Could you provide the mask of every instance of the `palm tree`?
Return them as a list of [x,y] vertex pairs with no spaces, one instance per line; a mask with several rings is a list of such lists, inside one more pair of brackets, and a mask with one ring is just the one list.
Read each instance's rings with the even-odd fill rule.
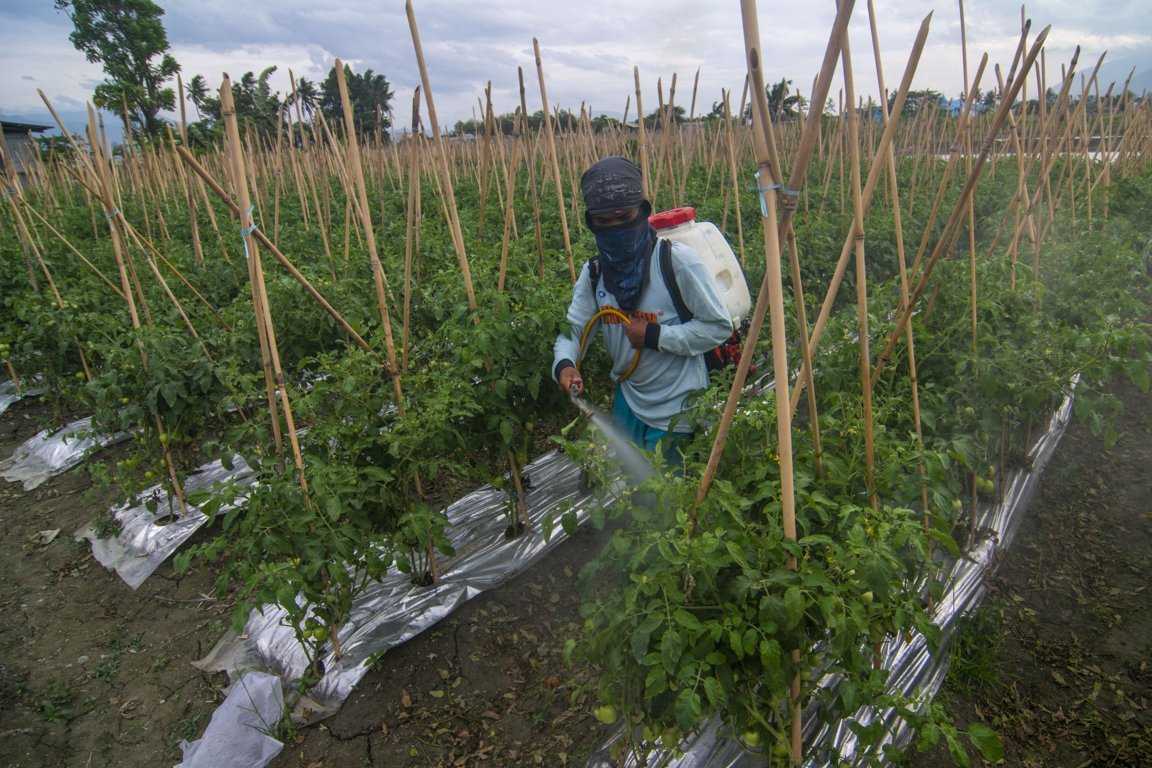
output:
[[316,109],[319,99],[319,94],[314,83],[302,77],[297,81],[295,94],[287,99],[286,103],[294,104],[298,99],[302,111],[310,118]]
[[769,109],[774,121],[779,121],[785,117],[793,117],[797,115],[797,107],[800,101],[800,97],[794,94],[790,95],[792,83],[790,79],[782,78],[780,81],[768,87],[766,92]]
[[198,120],[203,119],[201,109],[204,105],[208,92],[208,88],[205,80],[202,75],[195,75],[188,84],[188,95],[196,110]]

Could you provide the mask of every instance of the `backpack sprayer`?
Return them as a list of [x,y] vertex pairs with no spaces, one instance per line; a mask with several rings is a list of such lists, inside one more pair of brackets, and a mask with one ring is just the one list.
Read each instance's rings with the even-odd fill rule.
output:
[[[724,304],[728,311],[734,327],[738,329],[751,308],[750,293],[741,267],[727,240],[712,222],[696,222],[696,212],[694,207],[680,207],[650,215],[649,222],[662,240],[684,243],[693,249],[710,269]],[[574,362],[579,369],[596,325],[605,317],[612,316],[627,324],[632,320],[618,308],[609,306],[599,309],[584,326],[581,334],[578,359]],[[661,247],[661,271],[670,293],[678,305],[683,303],[671,268],[670,250],[666,256]],[[730,361],[729,341],[709,354],[709,367],[721,367]],[[617,381],[625,381],[633,375],[640,362],[642,350],[637,349],[629,366]],[[687,308],[677,306],[683,322],[692,317]],[[600,272],[596,269],[591,290],[595,291]],[[583,412],[578,396],[573,396],[574,401]],[[712,357],[719,361],[714,366]]]

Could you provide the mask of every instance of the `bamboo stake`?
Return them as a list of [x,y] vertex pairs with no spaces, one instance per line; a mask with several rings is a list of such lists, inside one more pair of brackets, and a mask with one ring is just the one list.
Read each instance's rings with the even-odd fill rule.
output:
[[[908,349],[908,365],[912,404],[913,421],[918,453],[917,466],[920,483],[923,526],[926,534],[930,526],[930,512],[924,450],[916,356],[913,329],[909,323],[906,334],[906,342]],[[890,142],[883,156],[887,167],[900,281],[901,307],[907,306],[908,298],[908,277],[902,225],[902,216],[897,173],[893,148]],[[880,51],[874,0],[868,0],[868,11],[878,89],[880,93],[887,93]],[[885,125],[890,121],[887,97],[881,102],[881,113]]]
[[[762,228],[767,264],[762,290],[768,294],[771,314],[770,323],[777,404],[788,403],[788,366],[779,241],[777,228],[775,195],[761,191],[764,207],[762,211]],[[795,542],[797,537],[795,506],[791,414],[787,407],[777,407],[777,450],[780,465],[782,522],[785,539]],[[769,159],[771,121],[763,88],[757,87],[753,96],[753,130],[757,142],[758,177],[761,190],[778,182]],[[742,0],[741,5],[747,63],[753,82],[762,83],[760,40],[755,0]],[[802,759],[801,679],[798,671],[790,685],[791,734],[790,754],[792,765],[799,765]],[[793,571],[799,567],[793,556],[788,562]],[[792,662],[799,663],[799,650],[794,650]]]
[[[689,511],[688,530],[695,529],[697,508],[706,496],[717,471],[727,438],[749,371],[764,318],[768,310],[769,296],[770,270],[765,270],[742,351],[716,432],[706,467],[701,477],[693,507]],[[836,18],[830,34],[813,98],[822,100],[826,97],[836,65],[841,41],[854,5],[854,0],[843,0],[839,5]],[[810,110],[792,168],[787,192],[793,192],[807,177],[807,167],[819,135],[820,111]],[[781,226],[788,226],[795,211],[794,195],[785,193]],[[920,37],[926,37],[926,27]]]
[[741,212],[738,175],[737,171],[730,105],[728,92],[722,90],[722,98],[724,105],[726,145],[726,152],[728,160],[731,187],[735,202],[735,214],[737,227],[739,252],[741,264],[746,265],[744,235]]
[[[537,251],[537,266],[539,279],[544,279],[544,254],[540,206],[536,178],[536,164],[535,151],[531,148],[526,147],[525,152],[527,157],[528,173],[528,179],[533,215],[534,232]],[[526,92],[522,67],[517,66],[521,118],[522,124],[521,135],[523,141],[531,135],[526,104]],[[536,139],[538,147],[538,134]]]
[[[197,265],[202,265],[204,261],[196,208],[196,202],[189,186],[189,180],[183,176],[184,181],[185,193],[192,239],[194,257]],[[177,72],[178,94],[180,109],[180,131],[181,141],[184,146],[189,146],[186,116],[186,106],[183,79]],[[198,183],[192,179],[191,184]]]
[[[434,101],[417,25],[411,0],[406,0],[406,11],[422,83],[434,143],[437,149],[443,192],[447,201],[446,206],[449,213],[449,226],[453,233],[454,245],[469,307],[474,313],[478,308],[468,258],[465,250],[447,152],[444,146],[436,114]],[[569,249],[569,259],[571,267],[571,253]],[[567,229],[564,236],[567,240]]]
[[[931,12],[922,22],[908,59],[900,86],[891,111],[889,122],[882,133],[877,149],[879,153],[886,152],[898,127],[904,104],[924,46],[932,16]],[[832,306],[840,287],[855,240],[853,230],[848,230],[831,280],[808,342],[809,348],[814,355],[825,326],[830,316]],[[870,169],[862,194],[862,209],[867,213],[883,164],[876,163]],[[803,364],[796,386],[792,390],[790,408],[794,413],[809,376],[809,365]]]
[[[918,283],[907,307],[899,313],[896,326],[889,336],[884,349],[873,370],[873,382],[878,377],[900,336],[904,334],[904,327],[909,321],[916,304],[923,294],[936,263],[955,236],[969,196],[972,192],[998,134],[1021,87],[1024,76],[1013,80],[991,125],[990,129],[959,199],[932,254],[926,262]],[[1037,37],[1025,59],[1022,72],[1027,73],[1046,40],[1051,27],[1045,27]]]
[[412,104],[411,138],[409,142],[409,179],[406,216],[406,229],[404,263],[403,305],[401,343],[401,371],[408,371],[408,360],[412,291],[412,273],[417,238],[420,222],[418,218],[417,201],[421,193],[419,108],[420,86],[415,87]]
[[[861,198],[858,111],[855,107],[855,96],[849,37],[846,31],[841,45],[842,67],[846,101],[849,105],[847,123],[853,221],[858,339],[863,408],[865,447],[865,481],[873,511],[879,512],[879,503],[875,481],[875,469],[873,407],[870,374],[871,363],[869,333],[867,282],[864,242],[863,206]],[[885,153],[891,153],[891,141],[885,144]]]
[[655,202],[649,178],[649,167],[645,120],[642,103],[642,98],[638,66],[634,66],[634,78],[638,120],[638,141],[639,161],[642,177],[642,190],[645,198],[655,207]]
[[[252,234],[259,244],[269,251],[274,257],[325,311],[332,319],[336,321],[358,346],[366,351],[373,352],[372,348],[350,324],[324,297],[260,229],[255,229]],[[241,217],[242,209],[198,161],[182,147],[177,149],[181,158],[225,204],[232,214]]]
[[[249,265],[250,280],[254,299],[254,308],[258,311],[257,324],[263,326],[274,385],[280,399],[299,484],[306,504],[312,505],[289,392],[282,369],[273,320],[271,316],[258,246],[253,234],[256,228],[248,185],[244,152],[238,129],[230,79],[225,75],[220,91],[221,113],[224,119],[227,139],[226,145],[233,169],[233,180],[236,185],[241,213],[242,236]],[[276,413],[276,399],[274,394],[270,399],[270,411],[277,429],[279,420]]]
[[565,250],[571,280],[574,284],[577,279],[565,208],[564,196],[556,147],[546,90],[540,47],[537,39],[533,37],[533,45],[544,117],[545,133],[552,169],[553,180],[557,196],[558,208]]

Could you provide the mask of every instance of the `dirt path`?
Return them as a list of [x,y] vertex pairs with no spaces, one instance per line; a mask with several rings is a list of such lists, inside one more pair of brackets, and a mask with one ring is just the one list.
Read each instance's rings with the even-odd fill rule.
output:
[[[1074,420],[1042,478],[1040,492],[1026,515],[1014,543],[992,583],[990,598],[962,631],[942,699],[962,721],[983,720],[1000,733],[1007,753],[1003,765],[1027,768],[1134,768],[1152,765],[1152,431],[1152,396],[1125,384],[1112,390],[1125,404],[1118,441],[1111,449],[1092,434],[1083,420]],[[945,752],[939,750],[916,757],[912,764],[920,768],[952,765]]]
[[[228,608],[201,596],[212,589],[208,573],[194,573],[180,579],[165,567],[134,592],[92,558],[88,542],[75,542],[71,535],[110,503],[111,494],[93,486],[83,465],[26,493],[20,485],[0,481],[0,609],[4,617],[0,630],[0,765],[24,768],[173,765],[179,756],[178,740],[196,738],[220,699],[213,681],[190,666],[224,630]],[[48,415],[42,403],[22,400],[0,419],[0,456],[7,457],[18,444],[38,431]],[[56,530],[60,533],[47,545],[37,542],[38,532]]]

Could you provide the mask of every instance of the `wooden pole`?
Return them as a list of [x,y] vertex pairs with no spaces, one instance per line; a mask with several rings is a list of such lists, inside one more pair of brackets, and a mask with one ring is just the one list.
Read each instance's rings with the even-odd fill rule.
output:
[[[225,123],[226,145],[232,168],[241,215],[242,236],[249,265],[250,280],[254,299],[254,308],[258,313],[257,324],[263,327],[272,376],[283,410],[286,428],[299,483],[306,504],[311,504],[310,495],[289,392],[281,364],[273,320],[269,308],[258,244],[252,234],[256,228],[251,202],[244,151],[238,128],[230,79],[225,75],[220,91],[221,113]],[[278,428],[276,413],[276,397],[273,393],[269,398],[271,415]]]
[[[865,481],[873,511],[879,512],[879,502],[876,488],[875,473],[873,407],[870,375],[871,363],[869,331],[867,283],[864,242],[863,206],[861,196],[858,118],[859,114],[856,104],[849,37],[846,31],[841,46],[843,75],[846,100],[848,106],[847,129],[850,169],[851,194],[853,209],[853,229],[857,315],[857,326],[863,408],[865,451]],[[885,144],[884,152],[891,152],[891,141]]]
[[[771,122],[763,90],[757,87],[753,96],[753,130],[757,151],[758,175],[761,199],[764,203],[762,210],[762,228],[766,259],[765,277],[761,288],[769,296],[773,363],[776,384],[777,414],[777,446],[781,486],[780,496],[783,531],[786,539],[795,542],[797,538],[795,507],[791,412],[785,405],[788,401],[788,365],[779,240],[776,216],[776,195],[764,189],[778,183],[768,153]],[[742,0],[741,5],[747,63],[753,82],[761,81],[762,58],[755,0]],[[790,757],[793,765],[800,765],[803,754],[802,738],[801,679],[798,671],[790,685],[791,732],[790,737]],[[793,571],[799,566],[793,556],[788,562]],[[793,652],[793,662],[799,662],[799,649]]]
[[[689,529],[695,529],[697,508],[706,496],[717,471],[727,438],[749,371],[764,318],[768,310],[770,272],[765,270],[742,351],[716,432],[710,454],[698,488],[693,508],[689,510]],[[807,170],[819,133],[821,114],[818,110],[810,110],[793,164],[784,200],[781,226],[789,226],[795,210],[793,191],[807,179]],[[841,0],[836,19],[831,30],[813,99],[823,100],[827,95],[840,51],[840,43],[852,13],[855,0]],[[926,37],[927,31],[924,27],[921,37]]]
[[[442,180],[442,189],[449,215],[448,223],[453,235],[453,241],[469,307],[474,313],[478,308],[468,258],[465,248],[446,148],[441,135],[432,92],[412,2],[407,0],[406,5],[406,13],[419,69],[434,143],[436,147],[439,170]],[[571,263],[571,252],[568,257]]]
[[[873,371],[873,381],[875,381],[899,339],[904,333],[916,304],[923,294],[936,263],[957,233],[960,219],[964,212],[968,197],[971,193],[1009,111],[1021,87],[1025,74],[1013,80],[990,127],[979,155],[974,162],[972,171],[961,193],[959,201],[945,225],[944,231],[927,261],[907,307],[899,313],[896,326],[888,337],[884,350],[878,359]],[[1022,72],[1027,73],[1038,55],[1051,28],[1046,26],[1035,40],[1025,60]],[[1080,53],[1077,47],[1076,56]]]
[[634,79],[638,119],[638,143],[639,161],[642,177],[642,189],[644,197],[655,207],[655,202],[652,195],[649,176],[649,167],[646,131],[638,66],[634,66]]
[[[924,450],[916,357],[913,330],[909,323],[906,334],[906,342],[908,349],[908,364],[912,403],[913,424],[917,443],[923,524],[926,533],[930,525],[930,512]],[[902,213],[893,147],[890,142],[883,158],[887,167],[900,281],[901,308],[907,305],[909,288],[902,224]],[[874,0],[868,0],[867,4],[878,88],[878,92],[887,94],[880,50]],[[881,101],[881,112],[885,125],[890,121],[887,97]]]
[[[898,127],[904,103],[925,44],[932,16],[931,12],[922,22],[908,59],[902,80],[894,102],[890,119],[881,135],[877,149],[878,153],[886,152]],[[830,316],[832,305],[839,290],[855,240],[854,230],[850,229],[846,236],[830,283],[809,339],[809,348],[814,355],[825,326]],[[870,169],[862,193],[862,209],[867,213],[883,164],[876,163]],[[802,370],[791,396],[791,410],[795,411],[808,377],[807,365],[802,365]]]
[[558,209],[561,225],[565,250],[571,280],[574,284],[577,278],[569,232],[563,190],[557,153],[546,90],[540,47],[537,39],[533,37],[533,47],[544,116],[545,134],[552,170],[553,180],[557,196]]
[[357,132],[344,73],[344,65],[338,57],[335,62],[336,78],[341,100],[347,145],[348,163],[352,180],[353,193],[359,202],[358,208],[366,242],[372,271],[377,302],[384,332],[387,360],[392,370],[397,372],[392,381],[398,409],[403,409],[403,395],[399,372],[400,368],[394,342],[387,292],[387,282],[377,249],[373,223],[371,218]]

